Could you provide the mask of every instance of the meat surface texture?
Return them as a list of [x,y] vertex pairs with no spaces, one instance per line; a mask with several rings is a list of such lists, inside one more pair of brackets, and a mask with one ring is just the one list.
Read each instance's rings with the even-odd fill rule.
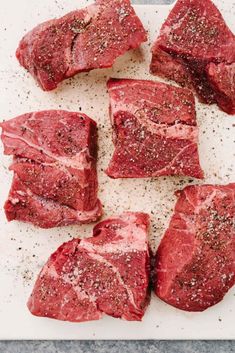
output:
[[80,72],[89,71],[95,69],[111,67],[114,63],[115,59],[129,50],[137,48],[148,38],[142,24],[131,5],[129,0],[97,0],[95,3],[83,9],[72,12],[59,19],[54,19],[43,23],[39,25],[23,37],[17,50],[16,55],[21,65],[27,69],[35,77],[42,89],[47,91],[55,89],[62,80],[71,77]]
[[221,14],[211,0],[178,0],[162,27],[159,35],[152,48],[152,60],[150,69],[153,74],[176,81],[179,84],[195,90],[201,102],[209,104],[217,103],[220,108],[229,114],[235,114],[235,37],[226,24]]
[[97,130],[95,121],[83,114],[56,110],[51,110],[25,114],[5,122],[1,123],[2,131],[2,139],[5,154],[14,156],[13,162],[10,168],[14,173],[13,181],[8,199],[5,205],[5,210],[8,221],[18,220],[32,223],[40,227],[47,228],[78,223],[87,223],[97,220],[101,215],[101,205],[97,197],[98,184],[96,168],[97,150]]
[[74,239],[60,246],[56,252],[52,254],[40,273],[28,302],[28,307],[33,315],[47,317],[65,321],[78,322],[100,319],[105,314],[131,321],[135,320],[139,321],[143,316],[149,301],[149,280],[150,270],[149,249],[147,235],[149,224],[148,214],[127,212],[118,217],[108,219],[96,225],[93,231],[93,237],[84,239]]
[[110,107],[111,121],[113,129],[113,139],[115,146],[115,150],[111,161],[106,171],[109,176],[113,178],[141,178],[174,175],[189,176],[197,178],[203,178],[203,172],[200,166],[197,146],[198,140],[198,130],[196,121],[195,104],[193,95],[189,90],[175,87],[158,82],[139,80],[117,79],[111,79],[108,83],[108,89],[110,97]]
[[228,291],[235,283],[235,183],[224,186],[215,186],[211,185],[195,186],[186,187],[183,191],[178,192],[178,200],[176,204],[174,213],[169,226],[157,251],[155,269],[155,294],[167,303],[180,309],[188,311],[202,311],[220,302]]

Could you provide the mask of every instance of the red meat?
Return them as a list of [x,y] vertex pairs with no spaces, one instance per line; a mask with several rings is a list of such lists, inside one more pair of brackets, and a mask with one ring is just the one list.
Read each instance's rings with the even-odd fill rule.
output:
[[218,186],[208,185],[187,187],[182,191],[178,193],[179,198],[176,204],[174,213],[169,226],[157,251],[155,269],[156,273],[155,290],[156,295],[169,304],[183,310],[190,311],[202,311],[220,302],[228,291],[235,283],[235,183],[224,186]]
[[[221,14],[211,0],[178,0],[161,29],[160,34],[153,46],[152,53],[151,73],[166,77],[195,90],[199,98],[202,102],[210,104],[217,103],[220,108],[229,114],[234,114],[234,93],[235,89],[234,70],[230,65],[235,63],[235,37],[226,24]],[[221,64],[225,65],[226,69],[216,69],[220,72],[215,78],[211,77],[213,64]],[[167,60],[162,60],[162,56],[165,56]]]
[[39,275],[28,303],[28,307],[33,315],[48,317],[60,320],[76,322],[99,319],[105,314],[131,321],[140,320],[143,316],[149,301],[149,277],[150,271],[149,250],[147,236],[149,221],[148,215],[141,213],[133,213],[129,212],[123,214],[119,217],[111,218],[98,224],[94,229],[92,238],[82,239],[75,239],[64,244],[51,256]]
[[[73,223],[95,221],[101,214],[101,207],[100,202],[97,198],[97,191],[98,187],[96,167],[97,139],[96,123],[84,114],[53,110],[26,114],[2,123],[2,138],[5,154],[14,155],[14,161],[10,169],[14,171],[15,175],[9,197],[5,207],[6,215],[9,220],[15,219],[25,221],[29,221],[41,227],[48,227]],[[53,219],[48,214],[53,211]]]
[[193,95],[186,89],[178,88],[158,82],[149,81],[120,79],[120,80],[111,79],[108,83],[108,87],[110,98],[111,119],[114,131],[114,137],[115,151],[112,159],[106,172],[111,178],[137,178],[154,177],[166,175],[177,175],[190,176],[198,178],[203,178],[203,172],[199,163],[198,149],[197,145],[198,141],[198,130],[196,122],[195,104]]
[[56,88],[60,82],[67,78],[71,77],[80,72],[103,68],[111,67],[114,63],[115,59],[129,50],[134,49],[139,47],[141,43],[147,40],[146,33],[129,0],[97,0],[94,4],[80,10],[74,11],[61,18],[48,21],[41,24],[25,35],[21,41],[17,50],[16,55],[21,65],[27,69],[35,78],[43,90],[51,90]]

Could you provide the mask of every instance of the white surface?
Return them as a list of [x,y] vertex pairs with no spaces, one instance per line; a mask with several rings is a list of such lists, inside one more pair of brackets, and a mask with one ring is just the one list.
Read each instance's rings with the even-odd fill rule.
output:
[[[0,0],[1,5],[0,20],[0,56],[1,60],[0,99],[0,114],[1,120],[10,118],[29,111],[60,108],[75,111],[81,107],[83,112],[89,115],[99,123],[99,167],[100,197],[104,204],[105,217],[122,212],[123,210],[144,211],[150,213],[152,217],[151,239],[153,247],[157,246],[171,215],[175,200],[174,191],[186,185],[190,181],[186,178],[165,178],[138,180],[111,180],[102,171],[107,165],[113,150],[108,113],[108,99],[105,83],[108,77],[125,77],[158,80],[148,73],[150,59],[149,50],[149,43],[142,46],[140,51],[129,53],[117,61],[113,69],[96,71],[86,74],[81,74],[62,84],[58,90],[49,93],[42,92],[31,77],[18,64],[13,54],[22,35],[38,23],[51,17],[60,16],[77,7],[78,0],[44,0],[40,2],[35,0],[6,1]],[[2,208],[8,192],[12,175],[7,169],[12,158],[3,157],[1,148],[1,157],[0,176],[1,180],[0,197],[1,202],[0,229],[0,339],[184,339],[235,339],[234,317],[235,313],[234,288],[230,291],[222,302],[203,313],[186,313],[165,304],[154,296],[144,318],[141,323],[130,323],[108,317],[96,322],[75,324],[34,317],[27,311],[26,302],[37,274],[49,255],[63,242],[77,236],[90,236],[93,225],[79,227],[78,226],[49,230],[41,230],[26,224],[15,222],[7,223]],[[235,147],[235,118],[219,111],[215,105],[210,107],[197,104],[198,122],[200,129],[200,150],[201,162],[206,174],[205,183],[226,183],[235,180]],[[145,26],[150,32],[150,43],[154,39],[164,19],[168,14],[170,6],[163,6],[148,5],[135,7]],[[234,31],[234,5],[232,0],[225,1],[217,0],[216,2],[230,26]],[[86,1],[79,1],[79,5],[83,6]]]

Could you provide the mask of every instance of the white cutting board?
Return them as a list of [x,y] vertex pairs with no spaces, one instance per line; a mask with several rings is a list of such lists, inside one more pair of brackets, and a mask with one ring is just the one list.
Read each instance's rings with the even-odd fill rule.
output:
[[[21,36],[38,23],[56,16],[60,16],[73,9],[84,6],[87,1],[65,0],[0,0],[1,7],[0,14],[0,120],[7,119],[29,111],[48,109],[65,109],[75,111],[81,110],[97,121],[99,126],[99,164],[100,197],[104,204],[105,217],[127,210],[149,212],[152,217],[151,242],[156,247],[168,223],[175,202],[174,191],[188,184],[189,178],[166,178],[135,180],[111,180],[103,172],[109,161],[113,148],[108,113],[108,99],[105,83],[108,77],[126,77],[158,80],[148,73],[150,58],[150,43],[145,43],[139,51],[129,53],[117,61],[113,69],[94,71],[87,74],[82,74],[62,84],[57,91],[47,93],[38,88],[34,81],[16,61],[14,53]],[[187,313],[176,309],[162,302],[153,295],[151,303],[142,322],[127,322],[107,317],[99,321],[76,324],[35,317],[28,312],[26,302],[38,272],[49,256],[61,243],[77,236],[90,236],[93,225],[68,227],[49,230],[42,230],[26,224],[17,222],[7,223],[2,209],[10,186],[12,175],[7,169],[12,159],[3,155],[1,147],[0,156],[1,160],[0,167],[0,279],[0,339],[235,339],[235,287],[230,291],[222,302],[202,313]],[[214,106],[205,106],[197,104],[198,122],[200,129],[200,157],[206,176],[205,183],[225,183],[235,181],[235,118],[227,115]],[[138,5],[136,10],[150,34],[150,42],[154,39],[169,11],[171,6],[155,5]],[[235,32],[235,5],[233,0],[215,0],[231,28]]]

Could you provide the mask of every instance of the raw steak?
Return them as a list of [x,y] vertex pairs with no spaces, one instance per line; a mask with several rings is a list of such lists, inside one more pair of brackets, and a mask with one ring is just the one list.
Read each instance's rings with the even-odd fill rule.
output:
[[[161,29],[160,34],[153,46],[152,51],[151,73],[170,79],[194,89],[201,101],[208,104],[217,103],[220,108],[229,114],[235,114],[234,91],[235,91],[234,70],[230,65],[235,63],[235,37],[224,21],[220,12],[210,0],[178,0]],[[210,68],[215,64],[219,67],[215,70]],[[221,70],[220,64],[225,65],[226,69]]]
[[108,89],[110,97],[110,103],[111,119],[114,132],[114,137],[115,151],[112,159],[106,172],[111,178],[135,178],[154,177],[166,175],[174,175],[191,176],[197,178],[203,178],[203,172],[199,163],[198,149],[197,145],[198,141],[198,130],[196,121],[195,104],[193,95],[189,90],[175,87],[158,82],[138,80],[116,79],[111,79],[108,83]]
[[97,220],[101,214],[101,205],[97,197],[97,191],[98,187],[96,167],[97,141],[97,132],[96,123],[85,114],[54,110],[26,114],[2,123],[2,138],[5,154],[14,156],[14,161],[10,168],[15,174],[8,200],[5,205],[6,214],[9,221],[14,219],[31,222],[36,225],[47,228],[49,227],[74,223],[85,223]]
[[61,18],[48,21],[39,25],[26,35],[21,41],[17,50],[16,55],[21,65],[25,67],[35,78],[43,90],[50,90],[55,89],[62,80],[71,77],[80,72],[87,71],[94,69],[111,67],[118,56],[123,55],[127,50],[138,48],[142,42],[147,40],[146,33],[129,0],[97,0],[94,4],[80,10],[74,11]]
[[186,311],[202,311],[215,304],[221,301],[230,288],[235,284],[235,183],[224,186],[218,186],[208,185],[187,187],[182,191],[177,193],[179,198],[176,204],[174,213],[169,226],[161,243],[158,249],[156,257],[156,274],[155,291],[156,295],[169,304]]
[[143,316],[149,301],[149,285],[150,265],[147,232],[149,224],[149,218],[147,214],[126,212],[119,217],[108,219],[96,225],[93,231],[93,237],[81,240],[75,239],[64,244],[51,256],[39,275],[28,303],[28,307],[33,315],[48,317],[60,320],[76,322],[100,319],[105,314],[128,320],[140,320]]

